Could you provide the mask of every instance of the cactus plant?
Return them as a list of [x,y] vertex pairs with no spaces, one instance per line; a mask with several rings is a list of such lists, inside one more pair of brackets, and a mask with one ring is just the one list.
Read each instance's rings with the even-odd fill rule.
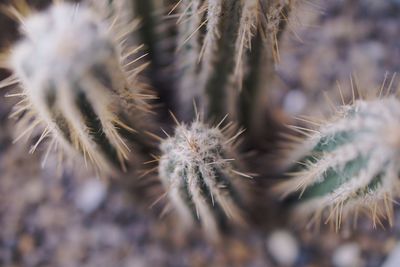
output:
[[[61,147],[63,152],[81,154],[99,173],[116,174],[132,166],[136,169],[139,155],[153,153],[155,149],[139,131],[154,137],[152,131],[159,121],[162,126],[170,122],[148,118],[149,100],[154,98],[142,81],[147,78],[161,96],[160,102],[170,107],[165,88],[175,88],[173,97],[179,98],[179,105],[173,107],[181,123],[175,118],[174,135],[160,141],[161,156],[158,161],[159,184],[187,225],[201,224],[209,236],[216,238],[220,230],[230,221],[239,224],[247,224],[247,182],[239,176],[251,177],[239,171],[248,164],[240,154],[249,150],[236,144],[236,138],[244,131],[234,132],[236,123],[251,132],[256,130],[262,109],[259,98],[274,79],[274,66],[279,60],[279,41],[288,23],[288,17],[294,3],[289,0],[194,0],[166,1],[125,0],[99,1],[87,0],[83,4],[55,3],[44,12],[34,12],[22,1],[4,9],[8,15],[20,22],[22,39],[1,57],[0,66],[12,71],[13,75],[2,82],[1,87],[13,86],[20,91],[8,95],[20,98],[12,117],[16,117],[23,130],[15,140],[39,133],[31,152],[45,139],[50,138],[45,160],[53,148]],[[307,135],[307,140],[291,149],[285,159],[289,161],[293,177],[276,186],[276,190],[286,196],[296,196],[300,198],[295,204],[295,213],[311,224],[319,223],[322,218],[333,222],[338,230],[345,216],[369,210],[376,226],[384,216],[393,224],[393,209],[391,203],[398,194],[397,169],[400,102],[393,95],[370,100],[359,100],[339,108],[330,120],[316,123],[318,130],[297,128]],[[192,108],[192,101],[198,103],[202,116],[197,115],[197,107]],[[254,142],[249,134],[245,136],[246,142]],[[235,123],[226,122],[227,113]],[[165,13],[165,23],[159,15]],[[140,78],[139,73],[149,65]],[[171,24],[172,18],[176,18],[176,24]],[[217,126],[209,126],[220,120]],[[134,58],[140,50],[140,57]]]
[[221,129],[217,126],[212,128],[198,119],[189,125],[179,124],[175,130],[175,134],[162,142],[161,146],[162,154],[159,165],[159,175],[168,192],[169,197],[188,226],[198,219],[210,237],[217,238],[220,225],[226,223],[227,218],[237,223],[244,224],[245,220],[244,215],[242,198],[238,184],[238,176],[250,177],[236,170],[233,149],[234,144],[241,131],[232,135],[233,125],[229,124]]
[[[372,40],[382,33],[368,32],[364,15],[369,13],[364,3],[361,8],[354,8],[356,2],[335,4],[333,12],[327,12],[316,3],[311,3],[319,12],[311,15],[300,9],[299,24],[327,23],[328,33],[306,34],[302,46],[288,37],[282,51],[278,47],[286,29],[296,32],[288,23],[294,0],[91,0],[29,1],[43,7],[49,1],[49,8],[35,11],[21,0],[9,0],[14,6],[0,5],[0,10],[19,22],[20,30],[19,40],[0,56],[0,67],[14,73],[0,83],[0,87],[11,87],[10,97],[17,102],[11,116],[18,121],[17,129],[8,131],[16,140],[29,139],[34,162],[38,157],[49,163],[44,169],[28,168],[43,175],[43,181],[28,181],[25,187],[14,173],[26,177],[26,166],[0,179],[0,192],[9,194],[15,186],[28,193],[16,202],[4,197],[4,203],[16,203],[24,218],[3,216],[6,229],[0,255],[5,256],[4,265],[61,265],[50,260],[42,261],[31,252],[38,247],[45,248],[37,255],[44,255],[57,236],[47,233],[46,226],[53,231],[71,223],[84,223],[63,234],[71,233],[73,246],[54,250],[57,260],[76,257],[92,267],[85,252],[102,253],[95,261],[106,262],[112,247],[118,246],[108,265],[134,265],[148,257],[132,257],[127,249],[135,238],[140,238],[138,253],[147,243],[158,251],[159,244],[180,247],[168,250],[173,258],[167,265],[184,265],[188,261],[208,266],[199,254],[205,249],[200,230],[204,230],[204,236],[220,245],[207,250],[204,259],[209,262],[209,255],[221,251],[235,254],[233,260],[218,256],[216,265],[260,265],[257,255],[261,253],[269,265],[322,265],[318,262],[304,262],[304,252],[326,250],[333,255],[333,264],[353,266],[361,264],[361,260],[347,261],[359,253],[359,248],[350,258],[348,245],[337,249],[333,245],[342,238],[329,234],[329,245],[315,250],[310,235],[290,228],[287,224],[315,226],[329,222],[337,231],[351,221],[345,217],[371,216],[374,226],[398,225],[392,204],[399,196],[400,100],[389,94],[394,78],[390,81],[388,93],[383,93],[387,76],[378,98],[363,98],[359,92],[353,91],[353,103],[337,107],[333,103],[340,98],[349,99],[351,92],[330,92],[333,81],[349,70],[343,62],[349,60],[352,66],[365,65],[367,70],[353,80],[361,80],[362,87],[373,84],[374,65],[388,67],[395,57],[386,60],[381,43]],[[291,113],[302,117],[291,128],[297,131],[285,154],[274,153],[276,138],[281,132],[280,122],[289,122]],[[89,171],[73,165],[73,172],[62,173],[62,179],[53,181],[53,163],[66,164],[63,158],[54,158],[53,150],[59,150],[70,158],[89,162]],[[20,150],[7,145],[9,134],[1,131],[0,154],[0,170],[19,164]],[[327,111],[318,100],[321,87],[332,97],[333,115],[323,121],[300,115],[316,116]],[[362,240],[367,226],[363,220],[356,231],[345,228],[346,239]],[[81,182],[80,177],[93,176],[118,178],[96,184]],[[329,59],[337,58],[341,64],[332,68],[330,62],[319,63],[319,55],[325,52]],[[347,27],[355,18],[363,17],[361,30],[354,36],[352,27]],[[159,223],[147,211],[150,202],[156,213],[169,216]],[[354,9],[361,11],[344,22],[339,19],[340,9],[351,15]],[[182,249],[195,252],[195,257],[175,257]],[[52,218],[52,209],[47,209],[45,200],[63,212]],[[307,239],[306,249],[288,234],[293,230],[295,237]],[[6,117],[7,105],[0,105],[0,122]],[[394,21],[391,17],[386,29],[393,38]],[[315,70],[316,66],[323,66],[337,76]],[[383,16],[386,3],[373,5]],[[103,240],[103,232],[112,232],[113,240]],[[285,199],[282,204],[271,191],[271,187]],[[320,36],[323,44],[316,49],[312,43]],[[354,52],[355,43],[361,43],[361,52]],[[282,56],[284,64],[279,66],[280,52],[290,52]],[[8,205],[0,208],[0,214],[9,212]],[[275,83],[276,69],[283,82]],[[392,236],[383,251],[394,245]],[[257,173],[254,179],[247,174],[247,169]],[[275,177],[285,177],[275,187]],[[181,229],[190,230],[183,236],[177,234]],[[15,231],[16,240],[10,240],[10,231]],[[294,212],[294,217],[289,219],[285,210]],[[267,236],[268,252],[262,246]],[[153,247],[156,237],[164,240]],[[164,139],[158,137],[162,131],[168,136]],[[284,161],[284,170],[275,163]],[[152,166],[142,173],[142,165]],[[74,217],[62,216],[74,211]],[[74,198],[70,203],[59,203]],[[152,137],[158,144],[150,143]],[[84,249],[76,248],[81,243]]]
[[78,151],[100,171],[109,173],[118,169],[125,170],[130,150],[126,138],[134,132],[135,114],[150,109],[144,100],[153,97],[146,93],[136,77],[140,70],[132,68],[126,59],[138,49],[124,45],[125,38],[137,25],[137,21],[132,21],[123,27],[115,21],[114,17],[104,18],[98,15],[85,5],[77,6],[61,2],[41,13],[28,15],[21,23],[22,39],[11,51],[7,65],[14,73],[13,80],[22,91],[14,96],[22,97],[13,116],[19,116],[20,123],[26,124],[26,128],[16,140],[31,133],[37,126],[45,128],[38,141],[33,147],[32,151],[47,137],[52,138],[48,150],[60,145],[65,152]]
[[361,212],[369,214],[373,220],[374,225],[381,224],[381,217],[387,218],[390,224],[393,225],[393,210],[392,203],[399,192],[400,184],[398,180],[399,170],[400,141],[399,137],[400,125],[400,102],[394,95],[370,100],[357,100],[353,104],[340,107],[331,119],[320,124],[316,130],[303,130],[309,138],[299,144],[290,153],[291,160],[298,163],[292,167],[291,173],[294,177],[278,185],[276,190],[287,195],[293,194],[298,196],[299,200],[295,202],[295,214],[306,221],[311,225],[320,223],[321,218],[332,222],[337,231],[340,227],[343,219],[347,214],[357,216]]
[[[145,73],[153,86],[172,86],[162,73],[166,62],[175,62],[169,66],[174,72],[176,95],[180,94],[180,105],[175,108],[181,121],[189,122],[175,125],[175,134],[160,143],[159,178],[173,205],[189,224],[199,221],[211,236],[217,236],[218,229],[229,219],[240,224],[245,222],[244,191],[237,176],[248,176],[235,169],[242,169],[241,149],[231,144],[238,135],[232,133],[233,125],[225,120],[227,114],[240,125],[253,130],[255,123],[254,118],[260,111],[258,97],[266,87],[264,82],[273,80],[274,65],[279,59],[278,44],[294,2],[282,0],[267,1],[261,0],[234,1],[210,0],[152,1],[88,1],[79,6],[60,2],[43,12],[35,14],[27,8],[8,8],[7,12],[21,22],[22,39],[12,48],[7,60],[0,62],[15,74],[2,82],[2,87],[15,84],[23,91],[10,95],[22,98],[13,114],[26,129],[15,139],[34,134],[38,127],[44,129],[31,149],[32,153],[45,138],[52,137],[48,151],[57,146],[70,153],[78,152],[91,162],[99,172],[108,174],[120,170],[135,162],[131,155],[152,151],[145,136],[133,132],[145,132],[150,124],[145,114],[150,108],[146,100],[154,98],[147,90],[138,74],[148,64],[142,64],[142,57],[132,58],[141,48],[148,52],[149,70]],[[393,210],[391,203],[397,195],[397,120],[399,101],[394,97],[387,96],[371,100],[362,100],[340,107],[330,120],[318,123],[319,130],[306,129],[308,139],[289,151],[287,156],[294,164],[291,168],[295,177],[276,186],[282,194],[301,197],[295,208],[297,214],[312,224],[319,222],[322,217],[339,227],[344,216],[369,210],[376,226],[384,216],[393,223]],[[165,19],[177,18],[176,25],[166,24],[171,32],[161,31],[159,14],[169,11]],[[163,53],[163,37],[174,39],[176,54]],[[205,118],[200,118],[192,104],[194,99]],[[133,47],[129,44],[143,42],[143,46]],[[132,13],[140,16],[139,20],[132,20]],[[221,119],[221,123],[216,127],[209,126]],[[129,153],[132,146],[140,153]],[[134,31],[141,24],[140,30]]]

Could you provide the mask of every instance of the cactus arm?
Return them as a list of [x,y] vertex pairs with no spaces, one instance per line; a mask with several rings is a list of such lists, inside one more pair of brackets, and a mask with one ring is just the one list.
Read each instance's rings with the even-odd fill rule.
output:
[[[40,141],[48,137],[54,138],[51,144],[60,145],[63,153],[79,152],[95,169],[108,174],[125,170],[130,150],[119,130],[122,127],[132,135],[137,124],[135,120],[136,116],[131,115],[147,108],[146,100],[140,99],[142,91],[135,77],[131,75],[121,62],[125,51],[135,51],[119,42],[131,31],[118,25],[110,25],[108,20],[114,18],[100,15],[89,6],[84,4],[77,8],[74,4],[58,3],[41,12],[24,18],[24,29],[21,41],[16,44],[10,55],[8,64],[17,77],[24,97],[17,114],[21,112],[30,116],[20,120],[21,127],[25,127],[22,136],[30,134],[35,126],[44,128]],[[30,117],[35,118],[35,124],[30,124]],[[70,38],[78,38],[80,42],[72,42]],[[32,149],[36,150],[38,143]],[[144,141],[142,147],[147,145]],[[129,117],[129,122],[124,118]]]
[[[293,179],[286,180],[275,188],[286,195],[294,195],[300,198],[294,202],[294,213],[304,219],[308,218],[313,214],[314,218],[324,217],[334,222],[338,229],[345,215],[353,214],[359,210],[364,210],[372,212],[372,218],[387,217],[392,224],[392,209],[389,204],[391,200],[397,193],[399,171],[398,166],[400,144],[398,137],[400,126],[398,115],[400,111],[400,101],[393,97],[386,97],[381,99],[367,100],[360,100],[351,105],[347,105],[340,108],[332,119],[321,125],[319,131],[314,133],[305,143],[298,147],[304,154],[292,168]],[[295,154],[302,154],[295,151]],[[336,212],[336,216],[331,215]]]

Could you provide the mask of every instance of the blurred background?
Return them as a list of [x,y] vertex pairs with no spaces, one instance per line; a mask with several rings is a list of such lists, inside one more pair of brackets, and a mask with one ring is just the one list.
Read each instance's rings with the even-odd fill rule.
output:
[[[136,205],[113,180],[103,180],[84,170],[57,172],[54,158],[44,169],[40,167],[40,153],[29,154],[29,144],[22,143],[12,144],[14,125],[13,121],[8,119],[14,101],[5,97],[7,90],[2,90],[0,101],[0,266],[72,267],[77,266],[91,267],[198,266],[286,266],[311,267],[324,266],[347,267],[377,266],[400,267],[400,212],[396,212],[396,222],[393,228],[373,230],[370,222],[361,223],[357,229],[337,233],[323,229],[318,233],[295,229],[287,218],[277,218],[278,209],[264,215],[268,220],[267,225],[244,231],[233,232],[221,247],[208,243],[200,231],[183,234],[175,230],[174,218],[159,218],[159,214],[150,208]],[[327,108],[324,96],[324,91],[335,101],[337,97],[337,81],[341,84],[346,94],[350,95],[350,75],[354,77],[359,87],[365,90],[377,90],[385,79],[400,71],[400,0],[300,0],[299,8],[294,12],[290,29],[280,45],[280,61],[277,67],[280,80],[268,94],[267,102],[271,105],[271,113],[283,123],[290,123],[292,116],[318,110],[323,114]],[[17,25],[0,13],[0,47],[4,49],[18,39]],[[29,1],[38,8],[46,6],[48,1]],[[400,81],[396,78],[394,84],[397,90]],[[10,74],[1,72],[1,79]],[[2,0],[2,5],[10,2]]]

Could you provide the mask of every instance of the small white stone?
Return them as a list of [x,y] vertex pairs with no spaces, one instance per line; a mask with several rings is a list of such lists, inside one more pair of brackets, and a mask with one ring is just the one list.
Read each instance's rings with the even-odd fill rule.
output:
[[382,266],[383,267],[396,267],[400,266],[400,243],[398,244],[397,244],[395,248],[391,251],[386,260]]
[[25,193],[23,197],[25,200],[26,201],[30,203],[36,203],[40,202],[41,198],[43,197],[45,193],[43,185],[40,181],[36,179],[33,179],[25,185],[25,189],[24,191]]
[[362,262],[360,257],[361,253],[359,246],[355,243],[348,243],[342,245],[335,250],[332,257],[333,265],[336,267],[358,267],[362,265]]
[[106,197],[107,192],[107,188],[106,184],[99,179],[95,178],[85,182],[81,187],[77,195],[76,200],[76,206],[81,210],[86,213],[91,213],[97,209]]
[[288,92],[284,99],[283,107],[285,112],[290,115],[297,115],[302,112],[305,107],[307,103],[307,101],[306,97],[302,91],[298,90],[290,90],[292,91]]
[[272,233],[269,237],[267,241],[267,247],[269,252],[273,258],[279,265],[286,266],[290,266],[294,265],[299,255],[299,250],[298,243],[294,236],[289,232],[284,230],[280,230]]

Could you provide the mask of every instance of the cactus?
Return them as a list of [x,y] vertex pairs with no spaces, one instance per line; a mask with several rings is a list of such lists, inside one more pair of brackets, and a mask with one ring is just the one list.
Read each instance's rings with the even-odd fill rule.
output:
[[358,212],[369,213],[375,226],[381,223],[381,218],[386,217],[391,225],[393,224],[393,199],[398,196],[400,184],[398,180],[400,152],[400,101],[392,96],[371,100],[359,100],[350,105],[345,105],[339,108],[336,115],[328,121],[321,124],[317,130],[304,130],[309,137],[290,153],[291,160],[300,162],[292,168],[293,178],[278,185],[276,190],[286,195],[295,194],[299,197],[295,207],[295,214],[305,220],[309,220],[310,225],[319,224],[322,217],[331,222],[338,231],[345,216],[354,214],[357,218]]
[[251,124],[247,122],[252,120],[257,110],[254,105],[261,89],[266,85],[260,83],[266,74],[272,80],[275,61],[273,55],[278,56],[277,46],[279,38],[287,20],[287,11],[292,5],[292,1],[261,1],[257,0],[237,1],[230,0],[226,1],[218,0],[206,1],[202,0],[188,1],[179,1],[179,18],[177,22],[180,39],[178,47],[179,64],[178,69],[182,74],[179,87],[184,120],[193,118],[193,113],[188,112],[192,99],[197,99],[207,118],[217,120],[229,113],[231,117],[250,128]]
[[112,18],[102,18],[85,5],[77,6],[65,3],[55,4],[46,11],[23,18],[21,30],[24,38],[13,48],[7,64],[14,73],[14,81],[23,90],[15,96],[22,97],[13,116],[23,115],[19,122],[27,124],[26,128],[16,140],[31,133],[38,125],[45,129],[32,149],[33,152],[39,143],[48,136],[51,140],[48,150],[60,145],[67,152],[78,151],[100,171],[110,173],[118,169],[125,170],[130,150],[125,137],[136,131],[132,128],[137,111],[149,109],[145,99],[152,96],[145,94],[136,77],[139,70],[130,68],[131,62],[126,62],[126,58],[138,49],[125,46],[124,39],[136,26],[138,21],[133,21],[123,28],[118,23],[110,24]]
[[232,123],[222,129],[215,127],[210,127],[198,119],[189,125],[181,124],[176,127],[175,134],[162,142],[161,147],[162,154],[159,164],[159,175],[168,192],[169,198],[188,226],[195,221],[199,221],[210,237],[217,238],[220,225],[225,225],[227,217],[234,222],[242,224],[245,222],[241,196],[238,186],[238,176],[250,177],[234,169],[236,164],[232,160],[236,158],[233,153],[233,144],[241,132],[232,135]]

